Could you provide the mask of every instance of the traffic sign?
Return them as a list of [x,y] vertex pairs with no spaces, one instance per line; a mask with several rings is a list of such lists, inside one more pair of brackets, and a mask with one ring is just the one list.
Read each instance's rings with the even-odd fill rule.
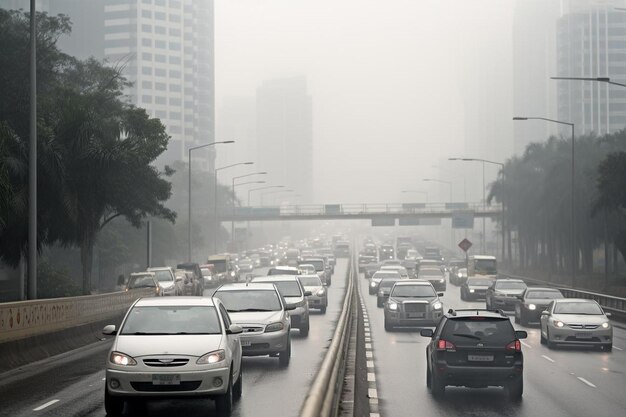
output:
[[465,252],[466,252],[471,248],[472,244],[473,243],[466,238],[465,238],[457,245]]

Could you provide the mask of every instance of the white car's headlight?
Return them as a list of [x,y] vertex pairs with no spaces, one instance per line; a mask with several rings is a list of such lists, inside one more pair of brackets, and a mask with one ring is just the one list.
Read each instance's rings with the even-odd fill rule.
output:
[[529,310],[534,310],[536,309],[536,305],[534,304],[529,304],[528,307]]
[[564,323],[562,321],[556,320],[554,322],[554,326],[557,327],[561,328],[564,327]]
[[470,289],[469,291],[470,293],[474,293],[476,291],[474,289]]
[[393,302],[389,302],[391,303],[388,303],[388,306],[389,310],[396,311],[398,307],[397,303]]
[[224,361],[226,357],[225,352],[226,351],[222,349],[216,351],[210,352],[204,355],[198,359],[196,363],[201,365],[212,364]]
[[284,324],[281,322],[275,322],[277,323],[272,323],[266,326],[265,332],[272,332],[279,331],[284,329]]
[[376,283],[375,282],[371,282],[370,285],[372,287],[376,287]]
[[316,294],[318,296],[323,296],[325,294],[325,290],[324,289],[320,289]]
[[605,322],[603,323],[602,323],[601,327],[605,329],[609,328],[610,326],[609,322]]
[[440,302],[436,302],[433,304],[433,308],[436,310],[438,310],[442,308],[442,303]]
[[125,366],[133,366],[137,365],[137,362],[131,357],[122,353],[113,351],[115,352],[111,352],[110,357],[110,362],[116,365]]
[[443,278],[438,281],[441,283],[445,282],[445,278],[444,280]]

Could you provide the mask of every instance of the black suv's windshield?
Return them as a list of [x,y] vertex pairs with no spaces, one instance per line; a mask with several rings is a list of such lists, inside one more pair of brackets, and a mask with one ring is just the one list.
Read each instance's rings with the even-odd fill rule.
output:
[[496,289],[515,289],[522,290],[526,288],[528,286],[523,282],[509,282],[503,281],[505,282],[497,282],[495,286]]
[[494,281],[487,279],[473,278],[469,278],[467,282],[468,286],[489,286]]
[[243,289],[234,291],[218,291],[213,295],[222,301],[229,312],[254,311],[277,311],[282,309],[279,297],[275,290],[247,290]]
[[133,308],[129,314],[125,322],[120,334],[125,335],[169,335],[192,334],[221,334],[220,322],[215,308],[211,306],[139,306]]
[[394,287],[391,293],[391,297],[436,297],[437,295],[434,290],[430,285],[399,285]]
[[506,318],[496,318],[477,316],[469,316],[471,317],[450,318],[446,323],[441,335],[441,338],[456,344],[466,342],[470,340],[492,342],[500,344],[504,346],[515,339],[515,333],[510,321]]

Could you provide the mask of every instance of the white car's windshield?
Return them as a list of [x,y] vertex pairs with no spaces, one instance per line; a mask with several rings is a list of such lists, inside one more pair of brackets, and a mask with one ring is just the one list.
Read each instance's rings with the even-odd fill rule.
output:
[[556,304],[554,311],[555,314],[571,314],[594,315],[599,315],[603,314],[600,306],[595,303],[589,302],[560,302]]
[[270,289],[266,290],[243,290],[223,291],[217,291],[214,296],[218,298],[222,301],[228,312],[257,311],[277,311],[283,309],[278,295],[275,291]]
[[139,306],[133,308],[129,314],[119,334],[126,335],[192,335],[221,334],[220,321],[215,308],[211,306]]
[[172,275],[169,270],[159,270],[157,271],[153,271],[154,275],[155,273],[156,279],[160,282],[173,281]]
[[306,287],[309,286],[309,287],[322,286],[322,285],[321,281],[319,277],[300,277],[299,279],[302,285]]

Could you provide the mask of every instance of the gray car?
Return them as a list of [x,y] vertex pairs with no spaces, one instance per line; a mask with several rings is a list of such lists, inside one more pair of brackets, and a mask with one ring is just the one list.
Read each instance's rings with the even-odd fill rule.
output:
[[542,312],[547,309],[550,302],[555,299],[560,299],[565,298],[557,288],[541,287],[530,287],[525,290],[523,294],[519,296],[519,302],[515,308],[515,322],[527,327],[530,322],[539,322]]
[[296,307],[289,314],[291,321],[291,326],[298,329],[301,336],[307,337],[310,329],[309,310],[309,306],[306,297],[312,294],[311,292],[305,291],[296,275],[272,275],[274,276],[256,277],[252,279],[252,283],[271,283],[275,285],[287,304]]
[[553,300],[542,313],[540,318],[541,328],[541,343],[553,348],[560,345],[592,346],[601,348],[606,351],[612,351],[613,328],[609,320],[610,313],[605,313],[600,305],[594,300],[565,298]]
[[485,297],[487,309],[498,309],[510,311],[515,310],[516,306],[519,302],[519,297],[527,287],[523,280],[515,279],[510,279],[496,279],[487,290]]
[[379,271],[373,274],[370,280],[369,289],[369,295],[373,295],[377,294],[379,285],[383,278],[396,278],[400,279],[401,277],[398,271],[391,271]]
[[151,267],[146,270],[149,272],[153,272],[158,283],[161,288],[161,295],[166,296],[178,296],[183,295],[184,290],[183,285],[181,281],[176,281],[175,275],[173,269],[170,267]]
[[224,304],[233,322],[243,327],[243,333],[240,339],[242,347],[243,356],[263,356],[278,357],[280,366],[286,366],[290,363],[291,351],[291,340],[290,335],[291,325],[288,310],[295,307],[287,305],[274,284],[269,283],[235,283],[223,285],[216,290],[214,297],[220,299]]
[[118,331],[115,325],[108,325],[103,330],[103,334],[116,336],[109,352],[106,367],[104,404],[108,416],[118,416],[122,414],[125,400],[138,398],[205,397],[214,399],[221,415],[230,415],[233,401],[241,396],[242,388],[241,358],[242,352],[239,338],[242,328],[231,323],[228,313],[220,301],[201,297],[164,297],[160,298],[144,298],[137,301],[130,307]]
[[307,297],[309,308],[319,309],[322,314],[325,314],[328,306],[328,294],[327,287],[322,282],[317,274],[313,274],[309,275],[300,275],[298,278],[305,291],[312,293]]
[[389,331],[398,326],[436,326],[443,314],[443,304],[439,298],[444,293],[437,293],[432,285],[428,281],[414,280],[396,281],[390,292],[389,297],[384,307],[384,322],[385,330]]
[[377,307],[382,308],[384,304],[389,296],[391,289],[394,285],[394,284],[402,279],[401,277],[396,277],[392,278],[383,278],[380,282],[378,286],[377,299]]

